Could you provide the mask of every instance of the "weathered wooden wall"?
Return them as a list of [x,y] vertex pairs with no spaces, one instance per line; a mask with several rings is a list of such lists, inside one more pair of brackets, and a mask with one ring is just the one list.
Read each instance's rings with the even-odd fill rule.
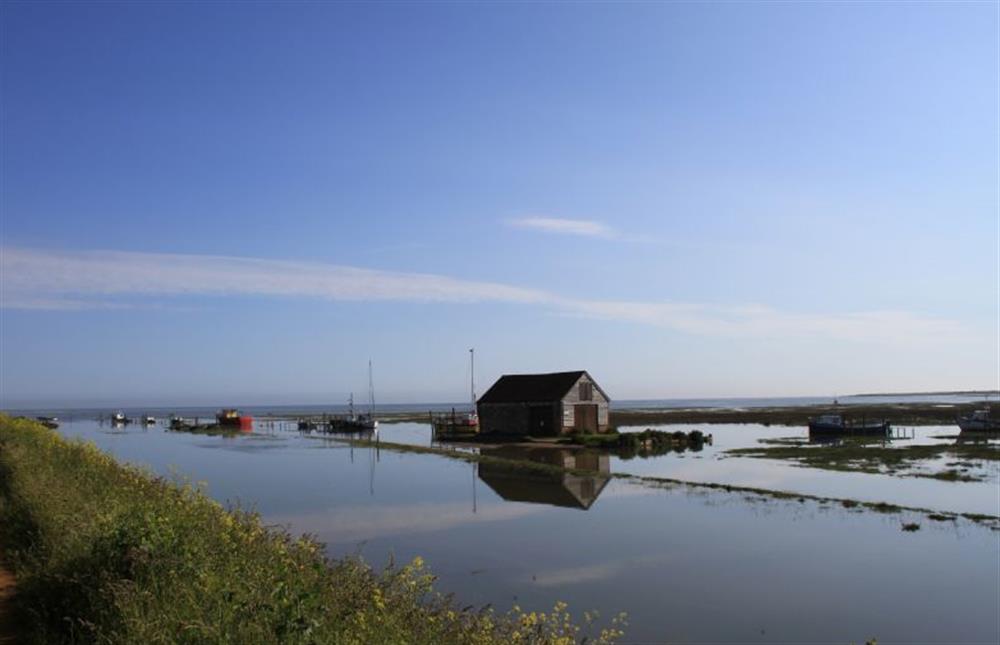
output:
[[[585,373],[561,400],[562,416],[562,432],[566,433],[575,430],[576,423],[574,406],[581,403],[597,404],[598,408],[598,432],[607,432],[609,424],[609,401],[593,381]],[[590,383],[592,387],[592,399],[588,401],[582,400],[580,396],[581,383]]]

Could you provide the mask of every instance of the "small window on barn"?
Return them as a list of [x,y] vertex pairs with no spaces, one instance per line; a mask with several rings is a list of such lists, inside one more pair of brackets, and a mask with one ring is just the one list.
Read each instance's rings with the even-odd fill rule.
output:
[[579,386],[579,397],[581,401],[588,401],[592,400],[593,396],[593,384],[589,382],[582,382]]

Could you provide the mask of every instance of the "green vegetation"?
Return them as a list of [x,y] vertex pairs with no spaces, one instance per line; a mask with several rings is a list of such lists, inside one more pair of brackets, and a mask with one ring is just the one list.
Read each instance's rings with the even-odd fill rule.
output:
[[610,422],[616,426],[635,426],[665,424],[710,423],[757,423],[767,425],[783,425],[806,426],[811,417],[829,414],[842,414],[854,419],[885,419],[894,425],[954,425],[957,415],[967,413],[981,405],[970,404],[952,407],[929,403],[899,403],[895,404],[867,404],[792,406],[739,409],[704,408],[669,409],[661,408],[635,409],[617,409],[611,411]]
[[[0,414],[0,543],[18,578],[17,605],[30,632],[23,634],[25,642],[169,643],[571,643],[583,636],[560,603],[547,614],[461,609],[433,590],[433,579],[419,559],[378,572],[356,559],[327,560],[319,543],[264,527],[255,514],[226,510],[194,488],[171,483],[119,463],[90,444],[66,440],[35,422],[13,420]],[[610,642],[621,636],[620,619],[594,636],[593,642]]]
[[679,431],[669,432],[649,429],[638,432],[620,433],[616,430],[599,434],[569,434],[560,441],[588,447],[608,449],[621,458],[626,460],[638,457],[648,457],[665,454],[672,451],[681,452],[687,450],[700,451],[706,442],[711,443],[712,439],[711,435],[705,435],[699,430],[688,432]]
[[[974,443],[923,445],[914,445],[902,447],[889,447],[864,441],[844,441],[843,443],[818,445],[799,442],[775,442],[759,447],[727,450],[725,454],[731,456],[787,460],[793,461],[802,466],[830,470],[872,473],[897,474],[906,476],[931,478],[947,481],[982,481],[983,477],[965,472],[977,460],[982,462],[1000,460],[1000,445],[985,443]],[[949,468],[931,473],[910,470],[924,461],[944,456],[954,456],[961,461],[948,463]]]

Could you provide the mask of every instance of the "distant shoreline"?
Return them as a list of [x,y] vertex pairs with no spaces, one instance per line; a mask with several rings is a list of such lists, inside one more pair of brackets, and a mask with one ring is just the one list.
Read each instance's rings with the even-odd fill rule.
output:
[[940,391],[918,392],[900,392],[878,393],[867,393],[847,395],[843,398],[896,397],[935,396],[995,396],[1000,397],[1000,390],[960,390],[958,391]]

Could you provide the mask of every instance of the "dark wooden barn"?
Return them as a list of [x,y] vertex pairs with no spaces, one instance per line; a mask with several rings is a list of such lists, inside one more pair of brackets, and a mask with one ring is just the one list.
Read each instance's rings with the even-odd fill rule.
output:
[[477,401],[477,409],[481,433],[513,434],[543,436],[554,436],[570,432],[599,433],[608,431],[609,398],[585,370],[544,374],[504,375]]

